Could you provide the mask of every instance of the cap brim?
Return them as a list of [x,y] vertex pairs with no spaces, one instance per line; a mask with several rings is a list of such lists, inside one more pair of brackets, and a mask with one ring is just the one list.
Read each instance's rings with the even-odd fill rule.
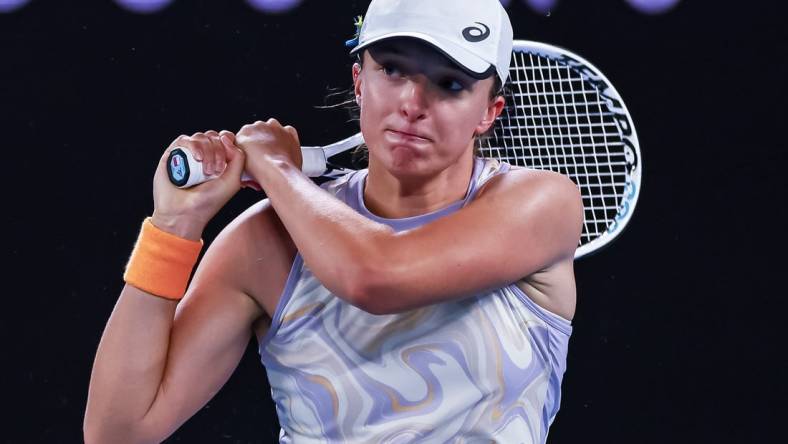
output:
[[448,40],[437,39],[431,36],[416,32],[395,32],[371,38],[358,45],[350,51],[350,54],[354,54],[361,50],[381,41],[397,38],[411,38],[420,40],[428,44],[445,56],[470,76],[477,79],[483,79],[497,73],[495,66],[462,47]]

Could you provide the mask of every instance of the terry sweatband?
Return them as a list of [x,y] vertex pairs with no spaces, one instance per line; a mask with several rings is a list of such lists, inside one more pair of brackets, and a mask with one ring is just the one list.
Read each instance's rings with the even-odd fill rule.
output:
[[164,231],[154,226],[148,216],[143,223],[141,231],[129,260],[123,277],[125,282],[151,294],[169,299],[178,300],[182,298],[186,290],[191,273],[202,249],[203,241],[193,241],[179,237]]

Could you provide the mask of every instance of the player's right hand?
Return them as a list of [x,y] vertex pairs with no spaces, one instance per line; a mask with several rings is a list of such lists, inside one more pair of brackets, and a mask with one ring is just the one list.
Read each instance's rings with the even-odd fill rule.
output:
[[[205,226],[241,187],[241,177],[245,163],[245,154],[234,145],[235,135],[228,131],[207,131],[195,133],[191,136],[181,135],[172,142],[161,158],[154,177],[154,210],[151,222],[160,229],[188,239],[199,239]],[[170,182],[167,172],[167,160],[171,151],[178,146],[188,148],[201,163],[205,174],[221,174],[217,178],[187,189],[180,189]]]

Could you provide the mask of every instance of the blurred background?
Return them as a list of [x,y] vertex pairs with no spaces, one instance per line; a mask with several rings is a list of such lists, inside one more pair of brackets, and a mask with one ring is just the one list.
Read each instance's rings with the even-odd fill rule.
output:
[[[774,442],[787,412],[783,271],[779,258],[785,249],[786,194],[784,125],[786,92],[786,27],[777,2],[661,0],[505,0],[518,39],[536,40],[568,48],[597,65],[619,90],[632,114],[641,142],[644,178],[640,200],[627,231],[607,249],[577,262],[578,303],[559,413],[547,442],[664,443]],[[175,136],[211,129],[238,130],[243,124],[274,117],[297,128],[305,145],[322,145],[358,131],[343,109],[322,109],[331,93],[350,87],[351,60],[343,43],[354,35],[353,17],[364,13],[369,1],[269,0],[188,1],[184,0],[94,0],[90,1],[0,0],[0,110],[5,238],[2,243],[5,288],[0,323],[3,345],[2,381],[6,410],[0,443],[79,443],[91,365],[102,330],[123,284],[121,275],[143,218],[152,212],[151,182],[158,157]],[[218,395],[166,442],[272,443],[279,434],[265,373],[253,341],[234,375]],[[209,226],[204,239],[208,244],[223,226],[263,195],[246,189],[233,199]]]

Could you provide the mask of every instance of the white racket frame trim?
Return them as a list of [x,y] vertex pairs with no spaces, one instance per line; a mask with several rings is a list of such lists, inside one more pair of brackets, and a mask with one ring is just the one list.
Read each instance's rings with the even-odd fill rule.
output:
[[520,52],[532,53],[556,60],[562,60],[587,80],[596,85],[601,96],[608,104],[611,111],[615,112],[615,120],[621,133],[622,140],[627,148],[625,155],[627,159],[634,167],[628,171],[626,179],[626,187],[623,200],[618,203],[618,212],[614,221],[605,232],[593,240],[581,246],[576,250],[575,259],[597,251],[606,246],[620,235],[631,219],[640,193],[642,176],[642,158],[638,136],[630,114],[621,96],[613,86],[612,82],[593,64],[584,58],[567,49],[553,45],[534,41],[522,40],[514,40],[513,53]]

